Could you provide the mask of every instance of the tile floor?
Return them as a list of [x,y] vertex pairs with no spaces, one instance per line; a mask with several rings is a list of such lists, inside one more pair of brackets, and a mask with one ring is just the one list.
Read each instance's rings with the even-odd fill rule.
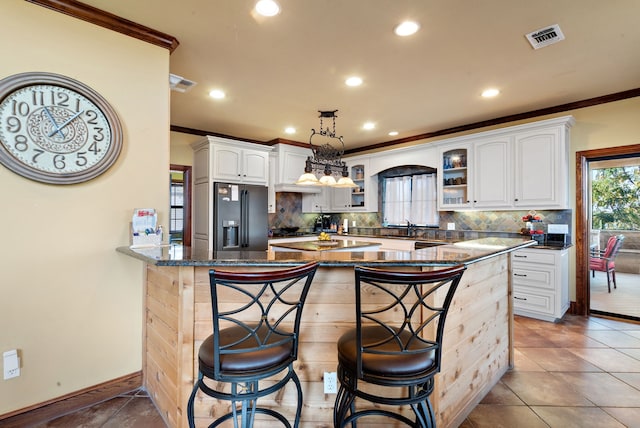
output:
[[640,325],[636,324],[593,317],[587,318],[567,315],[560,323],[553,324],[516,316],[514,333],[515,339],[515,368],[504,375],[502,379],[466,419],[460,428],[534,428],[541,427],[573,428],[601,428],[616,427],[640,428]]
[[[515,368],[507,373],[462,424],[460,428],[573,428],[602,428],[617,427],[640,428],[640,324],[636,324],[593,317],[587,318],[567,315],[561,322],[554,324],[516,316],[515,325]],[[142,390],[131,394],[120,396],[95,406],[40,425],[36,428],[52,427],[160,428],[165,426],[153,404]]]

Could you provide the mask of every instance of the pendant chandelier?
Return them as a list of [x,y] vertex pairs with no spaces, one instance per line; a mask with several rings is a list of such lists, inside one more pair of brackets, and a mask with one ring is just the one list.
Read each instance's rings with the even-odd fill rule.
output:
[[[309,144],[314,156],[308,156],[305,162],[304,174],[302,174],[295,184],[311,186],[318,185],[337,187],[357,187],[349,176],[347,164],[341,159],[344,152],[344,144],[342,136],[336,136],[335,125],[336,114],[337,110],[332,111],[319,111],[320,115],[320,130],[311,129]],[[323,118],[332,118],[333,130],[323,128]],[[317,178],[315,172],[322,174],[320,179]],[[337,182],[334,176],[334,172],[339,178]],[[335,145],[331,144],[332,141]]]

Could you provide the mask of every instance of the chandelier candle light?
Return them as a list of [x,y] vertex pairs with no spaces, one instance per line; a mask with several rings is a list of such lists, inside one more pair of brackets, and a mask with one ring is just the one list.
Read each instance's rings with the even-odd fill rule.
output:
[[[320,115],[320,131],[312,130],[309,141],[313,156],[309,156],[305,162],[304,174],[302,174],[295,184],[300,185],[322,185],[336,187],[357,187],[349,176],[347,164],[341,159],[344,152],[344,144],[342,136],[337,137],[335,130],[335,121],[337,109],[332,111],[319,111]],[[323,118],[332,118],[333,130],[323,128]],[[313,144],[313,140],[314,136],[327,137],[328,140],[323,144]],[[330,140],[338,140],[340,146],[337,148],[330,144]],[[319,180],[313,171],[320,171],[324,174]],[[334,172],[341,175],[337,182],[333,175]],[[320,138],[316,137],[316,142]]]

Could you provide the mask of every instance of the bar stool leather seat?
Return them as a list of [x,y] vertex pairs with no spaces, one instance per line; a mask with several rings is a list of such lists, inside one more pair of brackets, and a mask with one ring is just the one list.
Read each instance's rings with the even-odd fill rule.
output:
[[[264,348],[235,354],[225,354],[220,356],[220,363],[221,373],[231,376],[240,372],[262,371],[267,370],[271,367],[275,367],[284,362],[292,355],[293,345],[290,341],[273,347]],[[215,376],[213,334],[205,339],[199,349],[198,357],[199,357],[200,368],[205,376],[211,377]],[[238,327],[231,327],[221,331],[220,339],[222,343],[229,343],[240,342],[246,335],[245,329]],[[266,337],[266,327],[262,326],[257,328],[257,335],[260,337]],[[240,350],[247,348],[249,344],[243,342],[234,349]],[[268,344],[277,342],[275,335],[272,339],[269,339],[264,343]],[[247,325],[254,329],[258,326],[254,324]],[[255,342],[251,344],[257,347],[259,343]]]
[[[433,369],[435,362],[433,357],[434,351],[430,350],[427,354],[421,353],[395,355],[383,354],[367,354],[362,356],[362,370],[372,375],[378,375],[384,377],[414,375],[427,372]],[[355,367],[357,363],[356,330],[351,330],[343,335],[338,342],[338,355],[339,363],[349,367]],[[362,344],[366,347],[375,342],[379,342],[390,336],[387,328],[371,326],[362,328],[362,336],[367,338],[367,343]],[[389,342],[380,347],[386,351],[401,351],[396,342]],[[414,343],[408,348],[415,350],[427,348],[424,344]],[[399,336],[404,343],[408,342],[410,334],[402,331]],[[399,383],[404,382],[400,378]]]

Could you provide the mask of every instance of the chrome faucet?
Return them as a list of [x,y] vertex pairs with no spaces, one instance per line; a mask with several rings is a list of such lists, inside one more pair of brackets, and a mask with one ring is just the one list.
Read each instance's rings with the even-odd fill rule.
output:
[[407,224],[407,236],[410,237],[411,237],[414,232],[415,234],[415,229],[416,225],[411,223],[411,221],[407,219],[406,218]]

